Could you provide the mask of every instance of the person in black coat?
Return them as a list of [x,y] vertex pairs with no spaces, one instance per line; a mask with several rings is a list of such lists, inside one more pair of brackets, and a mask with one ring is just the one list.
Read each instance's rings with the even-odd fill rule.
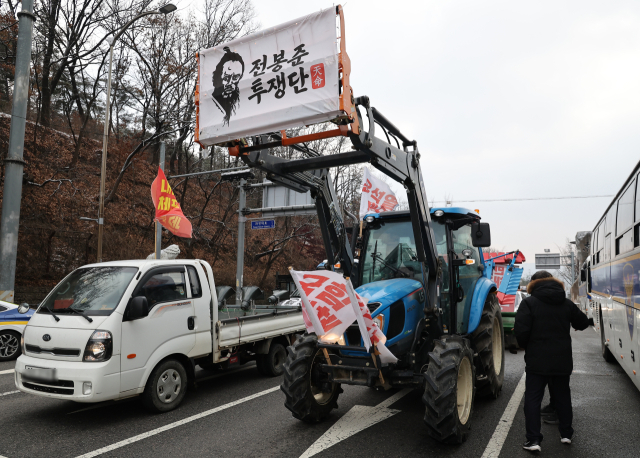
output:
[[554,402],[559,421],[559,428],[562,443],[570,444],[573,437],[571,397],[569,384],[573,366],[570,327],[581,331],[594,323],[575,304],[566,297],[563,283],[556,279],[545,270],[534,274],[526,290],[531,295],[522,301],[516,314],[514,332],[519,346],[525,349],[526,377],[526,385],[524,409],[526,425],[526,441],[522,447],[531,451],[540,451],[542,439],[540,410],[545,388],[548,384]]

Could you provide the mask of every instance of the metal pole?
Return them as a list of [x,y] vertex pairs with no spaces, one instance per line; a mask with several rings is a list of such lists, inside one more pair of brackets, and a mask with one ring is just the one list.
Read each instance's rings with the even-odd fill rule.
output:
[[0,299],[6,301],[13,302],[14,294],[18,237],[24,161],[23,157],[26,117],[27,112],[32,40],[32,31],[35,18],[33,14],[33,0],[22,0],[22,11],[18,12],[19,22],[19,29],[15,67],[13,102],[8,153],[5,162],[5,177],[0,228]]
[[[154,224],[156,225],[155,248],[156,259],[161,259],[161,253],[162,231],[162,226],[158,221]],[[159,168],[164,171],[165,159],[165,141],[160,142],[159,161]]]
[[243,274],[245,243],[245,227],[246,217],[243,212],[243,211],[246,206],[246,191],[245,189],[246,179],[240,179],[239,190],[239,201],[238,224],[238,236],[237,259],[236,288],[236,305],[240,305],[242,301]]
[[574,251],[572,246],[571,248],[571,280],[572,278],[571,284],[571,286],[572,288],[575,281],[575,277],[574,260]]
[[101,169],[100,194],[99,199],[98,230],[97,262],[102,262],[103,229],[104,225],[104,200],[106,176],[107,153],[110,117],[110,99],[112,72],[112,64],[114,40],[112,40],[110,44],[110,54],[106,98],[105,119],[103,137],[103,149]]

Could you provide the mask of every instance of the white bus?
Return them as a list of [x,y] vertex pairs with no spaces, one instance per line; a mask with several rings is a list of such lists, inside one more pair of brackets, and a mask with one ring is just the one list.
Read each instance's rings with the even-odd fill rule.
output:
[[635,385],[640,389],[640,287],[639,279],[640,268],[640,161],[594,227],[590,251],[590,262],[581,273],[581,278],[588,280],[588,292],[591,296],[591,312],[601,337],[602,354],[606,360],[612,362],[617,360],[631,378]]

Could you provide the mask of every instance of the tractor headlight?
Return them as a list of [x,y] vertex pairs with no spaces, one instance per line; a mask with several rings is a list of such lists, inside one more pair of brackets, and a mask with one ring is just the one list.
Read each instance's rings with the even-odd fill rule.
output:
[[376,323],[381,331],[384,332],[384,316],[385,315],[381,314],[373,318],[374,322]]
[[437,210],[434,212],[434,216],[438,217],[442,217],[444,215],[444,211],[442,210]]
[[87,343],[83,357],[83,361],[88,362],[101,362],[106,361],[111,357],[113,344],[111,332],[106,331],[96,330]]
[[375,217],[373,216],[367,216],[365,219],[366,222],[369,223],[373,223],[375,221]]

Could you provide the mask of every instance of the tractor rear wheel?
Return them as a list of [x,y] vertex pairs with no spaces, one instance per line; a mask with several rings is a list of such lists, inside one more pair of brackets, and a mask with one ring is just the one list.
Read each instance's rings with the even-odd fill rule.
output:
[[319,372],[318,365],[324,363],[325,359],[322,351],[318,346],[318,340],[316,334],[306,334],[297,338],[292,346],[287,347],[287,358],[284,364],[284,377],[281,389],[285,395],[285,407],[290,410],[295,418],[310,423],[317,423],[327,418],[332,410],[338,407],[337,402],[338,397],[343,391],[339,383],[328,382],[327,375]]
[[428,353],[430,361],[425,375],[426,383],[423,401],[426,407],[424,419],[430,436],[443,443],[461,443],[466,440],[469,431],[475,391],[475,368],[473,364],[473,354],[468,340],[457,336],[453,336],[445,339],[436,340],[433,352]]
[[504,331],[500,305],[495,294],[490,294],[486,299],[480,322],[477,328],[471,335],[472,347],[477,356],[475,364],[478,377],[476,381],[477,395],[481,397],[497,398],[502,388],[504,380]]

